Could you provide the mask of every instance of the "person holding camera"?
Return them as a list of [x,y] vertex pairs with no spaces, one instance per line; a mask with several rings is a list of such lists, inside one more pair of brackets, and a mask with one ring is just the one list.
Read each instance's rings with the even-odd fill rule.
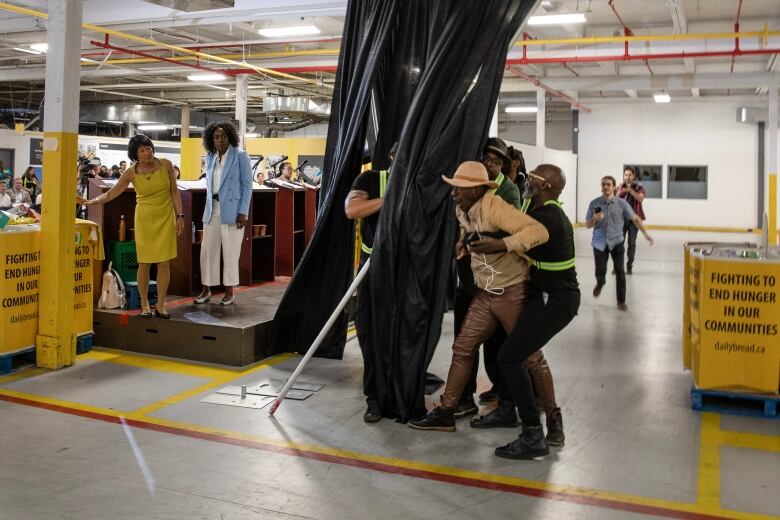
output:
[[643,226],[642,221],[634,212],[630,205],[625,200],[615,196],[616,180],[611,176],[606,176],[601,179],[601,187],[602,195],[592,200],[589,205],[586,214],[586,228],[593,228],[592,245],[594,253],[596,270],[595,274],[597,283],[593,290],[593,296],[598,298],[606,281],[606,274],[608,259],[611,255],[616,275],[617,295],[617,306],[622,311],[627,311],[626,298],[626,278],[624,258],[625,253],[623,231],[625,221],[632,221],[652,246],[653,240]]
[[477,292],[472,300],[465,318],[452,347],[452,360],[440,407],[436,407],[423,418],[409,422],[410,427],[423,430],[455,431],[454,413],[473,368],[473,361],[479,345],[491,337],[499,325],[508,334],[512,331],[526,301],[530,266],[521,256],[528,250],[550,240],[547,229],[534,219],[519,211],[495,192],[499,185],[489,178],[485,164],[467,160],[459,166],[452,179],[443,175],[443,181],[453,186],[452,197],[457,204],[456,214],[463,231],[462,240],[458,242],[457,257],[469,255]]
[[[166,159],[156,159],[154,144],[146,135],[138,134],[131,138],[128,144],[128,156],[134,163],[124,171],[114,186],[106,192],[91,200],[78,200],[87,206],[107,203],[117,198],[132,182],[136,195],[136,203],[134,225],[137,257],[139,265],[137,278],[143,318],[152,318],[156,316],[163,319],[170,319],[170,314],[166,313],[165,301],[170,280],[170,260],[177,257],[177,236],[182,234],[184,226],[181,200],[171,162]],[[148,300],[148,288],[151,264],[157,265],[157,305],[155,311],[151,307]]]
[[[624,170],[624,181],[618,192],[618,197],[625,200],[631,207],[635,214],[644,222],[645,216],[642,205],[645,195],[645,190],[640,183],[636,181],[636,173],[633,167],[626,167]],[[636,248],[636,241],[638,233],[638,228],[631,219],[624,222],[623,232],[624,240],[627,235],[628,240],[626,270],[626,274],[632,274]]]

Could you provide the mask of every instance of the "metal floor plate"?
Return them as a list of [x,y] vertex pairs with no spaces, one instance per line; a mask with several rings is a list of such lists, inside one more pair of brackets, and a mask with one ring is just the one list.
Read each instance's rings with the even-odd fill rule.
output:
[[240,386],[239,389],[239,394],[237,395],[222,393],[215,393],[201,399],[200,402],[207,403],[234,406],[248,408],[261,409],[274,401],[274,397],[254,395],[248,394],[243,400],[240,395]]

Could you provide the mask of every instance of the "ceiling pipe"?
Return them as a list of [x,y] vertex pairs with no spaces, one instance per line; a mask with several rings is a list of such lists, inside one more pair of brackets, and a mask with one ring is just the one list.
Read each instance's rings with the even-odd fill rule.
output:
[[[206,67],[203,66],[198,63],[194,64],[185,62],[175,61],[171,59],[160,56],[155,56],[142,51],[136,51],[116,46],[109,43],[109,36],[105,35],[105,43],[93,40],[90,43],[94,46],[106,49],[119,51],[127,54],[136,55],[151,59],[154,61],[162,61],[213,73],[218,74],[230,74],[223,70]],[[248,71],[254,73],[256,71]]]
[[565,101],[570,104],[572,108],[588,113],[592,110],[581,104],[575,99],[543,83],[537,79],[522,72],[511,66],[507,66],[508,70],[517,76],[530,82],[548,93]]
[[[226,54],[214,55],[220,58],[250,60],[307,56],[325,56],[338,55],[340,49],[318,49],[314,50],[286,51],[275,52],[255,53],[250,52],[239,54]],[[99,62],[115,65],[151,63],[157,60],[159,56],[146,54],[144,55],[149,57],[144,59],[126,58],[110,59]],[[198,56],[175,56],[165,60],[176,63],[195,60],[199,60]],[[137,54],[140,52],[148,53],[150,51],[140,48],[138,49],[127,49],[129,54]],[[83,53],[82,57],[94,56],[95,53]]]
[[627,61],[663,59],[673,59],[696,58],[740,56],[777,54],[780,53],[780,49],[756,49],[754,50],[695,52],[663,53],[649,54],[631,54],[627,57],[623,55],[599,56],[575,56],[543,58],[526,58],[524,61],[522,58],[508,59],[507,64],[513,65],[518,64],[522,65],[535,64],[558,63],[576,63],[618,61]]
[[[175,52],[192,55],[204,59],[237,66],[241,68],[248,68],[267,75],[300,81],[332,89],[333,87],[314,80],[295,76],[282,72],[278,72],[274,70],[256,66],[246,63],[219,57],[185,48],[137,36],[119,31],[112,30],[108,28],[82,22],[81,27],[86,30],[113,36],[120,39],[155,46],[159,46]],[[4,2],[0,2],[0,9],[48,20],[48,13],[14,5]]]
[[610,36],[593,36],[578,38],[544,39],[524,39],[514,42],[517,47],[556,45],[573,45],[580,46],[595,45],[605,43],[611,43],[663,41],[708,40],[717,39],[752,38],[756,37],[767,41],[769,37],[780,36],[780,31],[769,31],[766,25],[763,30],[738,33],[731,32],[717,33],[695,33],[652,35]]

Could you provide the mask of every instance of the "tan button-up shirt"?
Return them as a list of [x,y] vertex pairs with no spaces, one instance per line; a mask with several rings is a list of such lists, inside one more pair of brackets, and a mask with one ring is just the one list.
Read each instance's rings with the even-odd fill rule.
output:
[[[530,249],[548,241],[549,235],[545,227],[541,224],[492,193],[488,192],[469,209],[468,214],[457,208],[456,213],[462,228],[462,233],[473,232],[492,232],[503,231],[510,234],[503,239],[507,247],[507,251],[485,254],[471,253],[471,264],[476,286],[481,289],[495,289],[508,287],[529,280],[529,266],[521,255]],[[488,286],[488,278],[495,273],[483,264],[488,264],[497,272]]]

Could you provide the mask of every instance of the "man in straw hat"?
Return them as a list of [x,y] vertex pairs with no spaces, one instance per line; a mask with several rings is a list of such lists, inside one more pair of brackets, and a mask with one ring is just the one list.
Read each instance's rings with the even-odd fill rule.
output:
[[493,192],[498,185],[489,178],[484,164],[468,160],[460,165],[452,179],[443,176],[443,180],[453,186],[452,196],[457,205],[457,217],[464,231],[463,240],[459,242],[459,256],[470,252],[472,270],[478,291],[471,303],[467,316],[453,344],[453,358],[440,406],[421,419],[408,422],[412,428],[430,430],[455,431],[454,411],[472,370],[474,356],[478,346],[491,336],[499,323],[508,334],[512,329],[525,300],[529,268],[520,256],[528,250],[547,241],[549,236],[545,228],[533,219],[522,213]]

